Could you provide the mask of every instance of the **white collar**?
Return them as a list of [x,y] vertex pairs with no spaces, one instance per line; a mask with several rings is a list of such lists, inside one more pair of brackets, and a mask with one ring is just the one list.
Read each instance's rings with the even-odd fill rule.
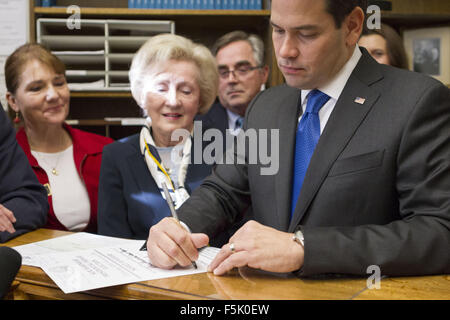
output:
[[229,124],[233,124],[233,127],[232,127],[234,130],[234,125],[237,119],[241,117],[240,115],[233,112],[228,109],[226,109],[229,121]]
[[[336,75],[328,84],[324,86],[316,89],[321,91],[329,96],[333,99],[337,101],[341,94],[349,78],[359,61],[362,56],[361,50],[357,44],[351,57]],[[303,102],[311,90],[301,90],[301,97]]]

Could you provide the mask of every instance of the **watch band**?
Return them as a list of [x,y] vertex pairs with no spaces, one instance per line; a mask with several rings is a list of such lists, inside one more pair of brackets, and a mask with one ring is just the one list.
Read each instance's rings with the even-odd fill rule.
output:
[[296,231],[293,235],[292,240],[302,245],[303,248],[304,246],[304,237],[302,232],[300,229]]

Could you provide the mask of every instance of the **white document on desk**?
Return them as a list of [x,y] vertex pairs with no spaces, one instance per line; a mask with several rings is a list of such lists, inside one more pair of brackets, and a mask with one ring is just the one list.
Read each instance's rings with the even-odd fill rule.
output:
[[197,270],[192,266],[184,268],[179,267],[171,270],[165,270],[152,266],[150,262],[146,251],[139,251],[145,241],[137,241],[132,243],[101,248],[42,255],[39,257],[41,267],[45,272],[61,289],[65,294],[124,284],[157,279],[187,275],[206,272],[209,264],[220,249],[212,247],[207,247],[200,250],[199,257],[197,261]]
[[117,245],[127,243],[135,243],[137,240],[124,239],[93,234],[82,232],[78,232],[72,234],[51,239],[14,247],[22,256],[22,265],[41,267],[39,257],[43,255],[50,254],[99,248]]

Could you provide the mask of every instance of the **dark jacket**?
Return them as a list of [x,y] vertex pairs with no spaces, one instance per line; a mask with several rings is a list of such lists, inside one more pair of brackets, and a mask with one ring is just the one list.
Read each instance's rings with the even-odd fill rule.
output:
[[[105,147],[104,150],[100,176],[98,221],[99,225],[99,234],[110,236],[135,239],[147,239],[150,227],[157,223],[165,217],[170,216],[170,210],[147,166],[139,144],[140,134],[135,134]],[[191,158],[191,163],[188,167],[185,183],[185,188],[190,195],[211,172],[214,165],[205,163],[197,164]],[[193,157],[199,139],[192,138],[191,157]],[[224,240],[217,242],[212,239],[211,244],[217,246],[222,244]],[[149,146],[151,153],[157,155],[156,148]],[[210,143],[202,141],[201,151]]]
[[17,221],[14,225],[16,232],[12,234],[6,232],[0,232],[0,242],[5,242],[17,236],[44,226],[47,218],[48,205],[46,192],[35,176],[23,151],[18,144],[15,138],[15,132],[0,103],[0,204],[12,211]]

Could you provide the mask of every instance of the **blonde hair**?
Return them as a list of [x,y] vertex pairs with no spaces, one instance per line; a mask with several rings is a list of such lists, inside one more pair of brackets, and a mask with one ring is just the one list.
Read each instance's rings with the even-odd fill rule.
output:
[[196,43],[184,37],[172,34],[161,34],[152,37],[143,44],[133,58],[129,72],[129,76],[132,95],[140,107],[144,109],[143,100],[145,92],[143,92],[145,76],[152,70],[162,69],[167,61],[172,60],[189,61],[194,63],[198,68],[199,79],[197,79],[200,90],[200,104],[198,113],[203,114],[207,112],[213,103],[217,95],[218,85],[218,72],[215,60],[210,51],[205,46]]

